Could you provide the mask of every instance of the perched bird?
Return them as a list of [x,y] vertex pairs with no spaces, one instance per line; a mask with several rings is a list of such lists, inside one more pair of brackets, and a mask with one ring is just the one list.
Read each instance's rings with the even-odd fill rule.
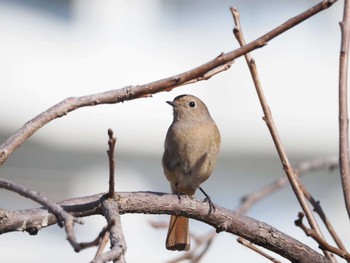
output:
[[[167,101],[173,108],[173,121],[168,130],[164,145],[164,153],[162,159],[162,164],[164,173],[171,186],[172,193],[179,195],[183,194],[193,196],[197,188],[203,192],[209,202],[211,210],[212,203],[208,195],[200,188],[200,184],[207,180],[214,168],[219,151],[221,138],[220,133],[205,104],[198,98],[192,95],[181,95],[176,97],[173,101]],[[188,218],[181,216],[172,215],[170,221],[166,242],[166,248],[170,250],[177,250],[181,251],[190,249],[190,244]]]

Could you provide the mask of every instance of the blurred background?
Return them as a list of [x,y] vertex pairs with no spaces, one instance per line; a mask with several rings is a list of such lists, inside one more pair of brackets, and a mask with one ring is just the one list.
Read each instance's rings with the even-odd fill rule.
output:
[[[221,53],[235,49],[239,46],[232,33],[233,22],[229,7],[234,6],[240,10],[243,32],[248,43],[320,1],[255,0],[217,1],[154,0],[150,1],[36,0],[0,0],[0,88],[0,144],[26,122],[53,105],[70,96],[80,96],[154,81],[186,71],[210,60]],[[205,81],[157,94],[151,98],[135,100],[118,104],[82,108],[50,123],[36,133],[14,153],[0,169],[0,176],[31,188],[56,201],[74,197],[94,194],[108,190],[107,129],[112,127],[118,139],[116,149],[117,166],[116,185],[118,191],[170,191],[160,164],[165,134],[172,120],[172,110],[165,102],[180,94],[189,93],[200,97],[207,105],[221,132],[222,138],[222,150],[213,176],[202,186],[217,204],[232,209],[238,207],[241,197],[276,179],[285,176],[266,126],[262,119],[262,112],[244,58],[236,59],[231,69]],[[338,153],[338,74],[340,31],[338,23],[342,18],[342,1],[273,40],[266,46],[253,52],[264,90],[282,140],[292,163],[334,155]],[[89,249],[76,254],[66,240],[64,231],[56,225],[39,232],[37,236],[30,236],[26,233],[11,233],[0,236],[1,262],[89,262],[97,249]],[[149,224],[149,220],[168,222],[169,216],[122,215],[122,220],[128,248],[126,259],[130,262],[164,262],[180,255],[166,250],[164,246],[166,230],[155,230]],[[270,224],[316,249],[317,245],[293,224],[300,209],[289,186],[259,202],[248,212],[250,216]],[[312,173],[302,180],[323,207],[338,232],[349,227],[347,216],[345,212],[338,170]],[[261,257],[238,244],[232,235],[220,233],[202,262],[229,262],[233,260],[248,262],[268,262]],[[101,216],[86,218],[86,225],[76,227],[78,241],[88,241],[95,238],[105,223]],[[7,209],[37,208],[37,204],[4,190],[0,190],[0,207]],[[198,236],[212,231],[212,227],[191,220],[191,229]],[[350,242],[350,236],[345,230],[339,233],[345,244]]]

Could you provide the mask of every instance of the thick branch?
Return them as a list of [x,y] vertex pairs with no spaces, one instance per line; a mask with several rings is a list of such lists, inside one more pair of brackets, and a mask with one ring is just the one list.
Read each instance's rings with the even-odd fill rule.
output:
[[[40,195],[40,193],[30,190],[23,186],[10,181],[4,179],[0,179],[0,188],[6,189],[14,192],[22,196],[30,199],[46,207],[57,217],[57,221],[60,226],[64,226],[61,224],[63,220],[66,226],[68,224],[74,224],[72,223],[77,222],[83,225],[83,220],[72,216],[72,215],[67,212],[60,206],[45,197]],[[44,227],[46,226],[46,220],[43,220],[37,228]],[[36,231],[30,230],[34,232],[28,232],[31,234],[36,234]],[[1,218],[1,210],[0,211],[0,220]]]
[[[223,53],[212,60],[200,66],[180,74],[143,85],[131,86],[96,94],[79,97],[71,97],[64,100],[53,106],[26,123],[0,146],[0,165],[2,165],[17,148],[21,145],[33,134],[40,128],[56,118],[61,117],[76,109],[87,106],[93,106],[99,104],[106,104],[117,103],[143,97],[148,97],[158,92],[171,90],[186,83],[190,83],[194,81],[203,79],[210,72],[216,73],[216,69],[255,49],[262,47],[269,41],[321,11],[326,9],[338,0],[323,1],[304,12],[294,17],[257,39],[242,47],[227,53]],[[217,70],[218,73],[223,70]]]
[[121,222],[119,212],[118,203],[116,199],[108,198],[102,202],[101,210],[109,225],[112,223],[112,226],[109,231],[110,240],[111,246],[111,250],[107,252],[102,254],[94,259],[93,262],[96,263],[103,262],[107,262],[111,261],[121,263],[125,262],[126,243],[121,225]]
[[348,0],[345,0],[344,4],[344,8],[343,21],[340,23],[342,36],[340,55],[339,70],[339,151],[340,167],[343,190],[346,208],[350,219],[350,186],[349,149],[348,126],[348,103],[347,101],[348,97],[347,93],[348,85],[347,81],[348,75],[348,58],[349,54],[350,22],[350,5]]
[[[170,194],[143,192],[135,192],[131,193],[117,193],[121,197],[118,201],[120,214],[131,213],[160,214],[174,214],[181,215],[195,219],[211,225],[216,228],[217,232],[224,231],[240,236],[258,245],[277,253],[293,262],[318,263],[329,263],[330,261],[309,247],[269,225],[236,212],[234,212],[216,205],[216,211],[208,215],[208,205],[198,200],[187,198],[181,198],[179,203],[178,197]],[[14,231],[18,231],[18,225],[23,225],[25,219],[27,224],[33,226],[31,219],[33,216],[36,220],[46,218],[49,225],[57,223],[55,216],[49,214],[46,209],[32,209],[14,212],[6,211],[0,212],[0,233]],[[85,216],[95,214],[101,214],[101,209],[91,209],[92,203],[96,207],[100,206],[103,194],[91,196],[71,199],[60,203],[66,211],[72,211],[72,215],[77,216]]]

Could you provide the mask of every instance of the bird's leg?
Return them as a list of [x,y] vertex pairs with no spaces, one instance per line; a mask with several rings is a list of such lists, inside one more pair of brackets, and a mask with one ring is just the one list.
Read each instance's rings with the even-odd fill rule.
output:
[[175,196],[176,194],[179,200],[179,203],[181,199],[181,195],[182,195],[184,194],[177,192],[175,192]]
[[203,202],[208,202],[209,206],[209,210],[208,214],[211,214],[211,212],[214,212],[216,208],[215,207],[209,195],[200,187],[199,186],[199,190],[205,195],[205,198]]
[[181,196],[185,195],[187,194],[182,193],[177,191],[177,183],[175,183],[175,193],[173,194],[177,195],[179,202],[181,201]]

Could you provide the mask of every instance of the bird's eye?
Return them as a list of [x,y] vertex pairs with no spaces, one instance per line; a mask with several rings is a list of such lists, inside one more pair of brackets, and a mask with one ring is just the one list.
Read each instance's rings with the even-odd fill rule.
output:
[[192,108],[195,108],[196,104],[194,101],[190,101],[192,102],[189,102],[189,106]]

